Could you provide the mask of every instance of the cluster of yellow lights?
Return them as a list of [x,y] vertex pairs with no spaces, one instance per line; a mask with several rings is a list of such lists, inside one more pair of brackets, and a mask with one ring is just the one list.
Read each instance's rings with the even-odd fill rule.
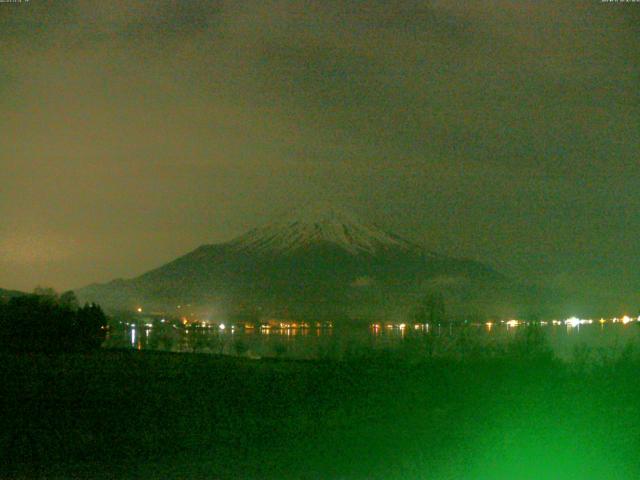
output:
[[630,323],[634,321],[640,321],[640,317],[639,317],[636,319],[630,317],[626,315],[621,318],[614,318],[612,319],[612,323],[621,323],[626,324]]
[[[565,325],[571,327],[577,327],[581,325],[591,325],[595,321],[591,319],[583,319],[576,317],[571,317],[564,320],[558,320],[556,319],[549,321],[544,320],[537,323],[542,326],[546,326],[550,324],[556,326]],[[510,328],[532,323],[516,319],[509,319],[511,320],[489,321],[484,322],[484,326],[489,330],[497,323],[503,324]],[[379,331],[383,328],[390,329],[398,329],[403,330],[407,328],[408,324],[402,323],[397,324],[391,323],[371,323],[370,328],[375,331]],[[640,315],[637,319],[626,316],[619,318],[615,318],[608,320],[602,318],[598,321],[601,325],[609,321],[613,323],[620,323],[627,324],[636,321],[640,322]],[[428,329],[428,324],[413,324],[414,330]],[[482,324],[473,324],[477,326]]]
[[[306,322],[271,322],[260,326],[260,331],[267,331],[273,328],[285,330],[294,329],[306,329],[310,327],[310,324]],[[555,326],[564,325],[570,327],[579,327],[580,325],[591,324],[595,321],[591,319],[581,319],[575,316],[562,320],[540,321],[539,324],[545,326],[550,323]],[[627,315],[620,317],[615,317],[611,319],[600,318],[597,322],[602,325],[609,322],[614,323],[621,323],[626,325],[632,322],[640,322],[640,316],[633,318]],[[386,323],[375,323],[371,324],[371,328],[376,332],[383,328],[390,329],[399,329],[403,331],[407,328],[408,324],[404,323]],[[530,323],[521,320],[513,319],[508,320],[500,320],[499,323],[504,324],[510,328]],[[315,327],[320,328],[325,327],[332,328],[332,322],[316,322]],[[421,330],[430,328],[428,324],[413,324],[414,330]],[[183,325],[188,326],[192,323],[199,323],[195,321],[190,322],[186,316],[182,316],[180,320]],[[489,331],[495,325],[496,321],[487,321],[483,323]],[[204,328],[212,328],[216,326],[202,320],[199,325]],[[242,325],[247,331],[255,328],[254,324],[246,322]],[[216,325],[220,331],[224,331],[228,327],[223,323]],[[138,306],[134,309],[138,314],[143,312],[143,306]],[[152,328],[153,324],[149,323],[144,325],[148,328]],[[166,319],[162,318],[161,323],[165,323]],[[181,304],[176,307],[181,310]],[[235,326],[229,327],[233,331]]]
[[[305,322],[280,322],[280,328],[283,329],[295,329],[300,328],[304,329],[309,328],[309,324]],[[316,326],[320,326],[319,322]]]
[[[385,328],[390,329],[399,328],[397,329],[403,330],[407,328],[409,324],[403,323],[396,324],[392,323],[385,323],[384,326]],[[380,330],[383,325],[379,323],[374,323],[369,326],[374,330]],[[414,329],[417,330],[425,329],[428,324],[414,324]]]

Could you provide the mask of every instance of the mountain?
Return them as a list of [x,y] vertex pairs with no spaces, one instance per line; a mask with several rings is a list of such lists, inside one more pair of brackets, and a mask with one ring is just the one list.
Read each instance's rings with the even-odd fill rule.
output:
[[460,315],[507,315],[517,312],[530,292],[483,263],[448,257],[429,251],[417,244],[359,219],[347,211],[325,204],[310,204],[225,243],[204,245],[169,263],[129,280],[120,279],[104,284],[94,284],[76,291],[82,300],[95,301],[108,308],[133,308],[138,305],[170,312],[178,305],[189,304],[228,313],[259,312],[266,315],[368,317],[411,314],[425,297],[436,292],[444,297],[449,311]]
[[321,245],[330,245],[352,255],[365,254],[374,255],[393,250],[409,252],[419,250],[418,246],[374,226],[362,223],[353,214],[333,206],[315,203],[299,209],[269,224],[252,230],[229,243],[233,249],[251,254],[287,254]]

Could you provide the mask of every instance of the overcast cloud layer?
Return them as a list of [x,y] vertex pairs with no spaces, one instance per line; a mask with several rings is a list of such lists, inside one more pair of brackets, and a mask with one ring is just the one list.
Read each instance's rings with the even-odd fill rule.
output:
[[591,1],[386,2],[308,1],[55,1],[33,0],[19,4],[0,4],[0,287],[31,290],[38,283],[63,289],[142,273],[202,244],[227,240],[293,204],[318,196],[350,207],[367,219],[446,254],[476,258],[519,278],[614,296],[621,305],[639,307],[640,278],[640,155],[640,4],[614,4]]

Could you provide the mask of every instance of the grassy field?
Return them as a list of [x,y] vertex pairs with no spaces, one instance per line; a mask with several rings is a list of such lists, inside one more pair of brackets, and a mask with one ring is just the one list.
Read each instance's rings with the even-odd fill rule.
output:
[[341,362],[259,361],[217,356],[105,350],[89,354],[37,355],[0,355],[0,392],[2,413],[0,428],[1,478],[118,478],[367,479],[640,479],[640,384],[638,377],[640,361],[631,353],[615,361],[567,365],[548,357],[502,355],[497,358],[415,361],[389,357],[364,358]]

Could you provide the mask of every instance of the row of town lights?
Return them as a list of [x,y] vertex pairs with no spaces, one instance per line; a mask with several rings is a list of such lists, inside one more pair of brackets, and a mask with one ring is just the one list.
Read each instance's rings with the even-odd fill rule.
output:
[[[570,317],[563,321],[554,319],[551,322],[545,321],[538,322],[542,325],[547,325],[550,323],[553,325],[565,325],[573,327],[593,323],[593,319],[582,319],[575,317]],[[636,321],[640,322],[640,316],[636,318],[632,318],[627,315],[620,318],[616,317],[610,319],[611,323],[620,323],[627,324]],[[506,321],[503,320],[499,322],[505,324],[509,327],[515,327],[527,323],[520,320],[513,319]],[[403,330],[407,327],[404,322],[399,324],[385,324],[385,328],[392,328],[396,327]],[[298,324],[281,324],[281,328],[295,328]],[[494,326],[494,322],[488,320],[484,325],[490,329]],[[222,323],[217,327],[222,331],[226,329],[225,323]],[[381,324],[371,324],[376,331],[381,328]],[[143,308],[139,305],[135,311],[142,314]],[[608,320],[602,318],[598,321],[601,324],[607,323]],[[419,329],[421,324],[416,324],[414,329]],[[187,323],[186,319],[182,319],[185,326]],[[202,322],[204,327],[208,326],[206,322]],[[301,324],[302,328],[306,327],[306,324]],[[166,319],[162,319],[161,322],[164,323]],[[150,324],[145,325],[150,328]]]

